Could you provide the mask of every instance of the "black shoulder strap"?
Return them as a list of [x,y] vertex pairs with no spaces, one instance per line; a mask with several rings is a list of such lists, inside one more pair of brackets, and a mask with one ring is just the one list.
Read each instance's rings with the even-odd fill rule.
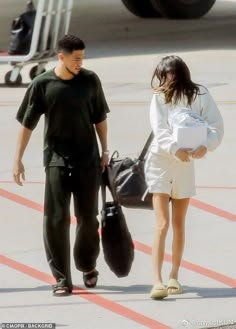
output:
[[109,183],[108,176],[108,169],[106,168],[104,172],[103,172],[101,176],[101,187],[102,201],[103,209],[105,209],[106,201],[106,189],[107,187],[111,194],[111,196],[114,202],[117,202],[115,195],[112,188]]
[[138,160],[142,160],[140,161],[144,160],[144,158],[152,141],[154,137],[154,135],[153,131],[152,131],[149,136],[140,154],[138,158]]
[[106,180],[105,173],[106,175],[105,171],[103,174],[102,172],[101,179],[101,188],[102,202],[102,206],[103,210],[105,208],[106,198]]

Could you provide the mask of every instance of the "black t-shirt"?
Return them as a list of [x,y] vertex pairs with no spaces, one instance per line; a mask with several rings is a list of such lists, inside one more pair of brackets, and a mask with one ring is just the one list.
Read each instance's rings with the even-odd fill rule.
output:
[[36,126],[42,114],[45,116],[44,137],[44,166],[73,166],[84,167],[99,166],[100,161],[99,156],[99,152],[94,125],[105,120],[109,109],[105,99],[100,80],[95,73],[86,69],[82,68],[78,75],[69,80],[63,80],[56,76],[54,69],[46,72],[40,75],[33,80],[27,90],[16,117],[19,122],[28,129],[33,130]]

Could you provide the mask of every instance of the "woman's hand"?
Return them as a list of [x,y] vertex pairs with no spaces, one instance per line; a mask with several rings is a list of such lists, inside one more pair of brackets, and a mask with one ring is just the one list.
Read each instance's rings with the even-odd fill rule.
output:
[[180,150],[179,148],[175,154],[175,156],[179,159],[184,162],[189,162],[190,160],[192,149],[190,148],[180,148]]
[[192,154],[192,158],[196,159],[200,159],[200,158],[204,157],[207,152],[207,148],[206,147],[202,145],[203,146],[200,146],[193,151],[192,150],[191,156]]

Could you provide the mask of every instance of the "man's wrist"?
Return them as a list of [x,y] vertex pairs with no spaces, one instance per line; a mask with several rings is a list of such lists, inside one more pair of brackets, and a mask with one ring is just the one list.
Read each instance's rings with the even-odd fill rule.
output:
[[107,155],[109,155],[109,150],[102,150],[102,154]]

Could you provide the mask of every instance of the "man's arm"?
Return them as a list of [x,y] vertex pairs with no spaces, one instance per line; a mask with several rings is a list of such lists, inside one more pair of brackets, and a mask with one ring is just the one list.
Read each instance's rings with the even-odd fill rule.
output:
[[24,166],[22,162],[22,159],[26,148],[31,136],[32,132],[33,131],[27,128],[22,125],[19,131],[14,161],[13,170],[13,176],[14,180],[17,184],[23,186],[21,178],[25,181],[25,173]]
[[109,158],[109,154],[107,142],[107,120],[103,120],[105,121],[102,121],[97,124],[95,124],[96,131],[101,145],[102,153],[101,159],[102,171],[104,171],[106,166],[107,166]]

